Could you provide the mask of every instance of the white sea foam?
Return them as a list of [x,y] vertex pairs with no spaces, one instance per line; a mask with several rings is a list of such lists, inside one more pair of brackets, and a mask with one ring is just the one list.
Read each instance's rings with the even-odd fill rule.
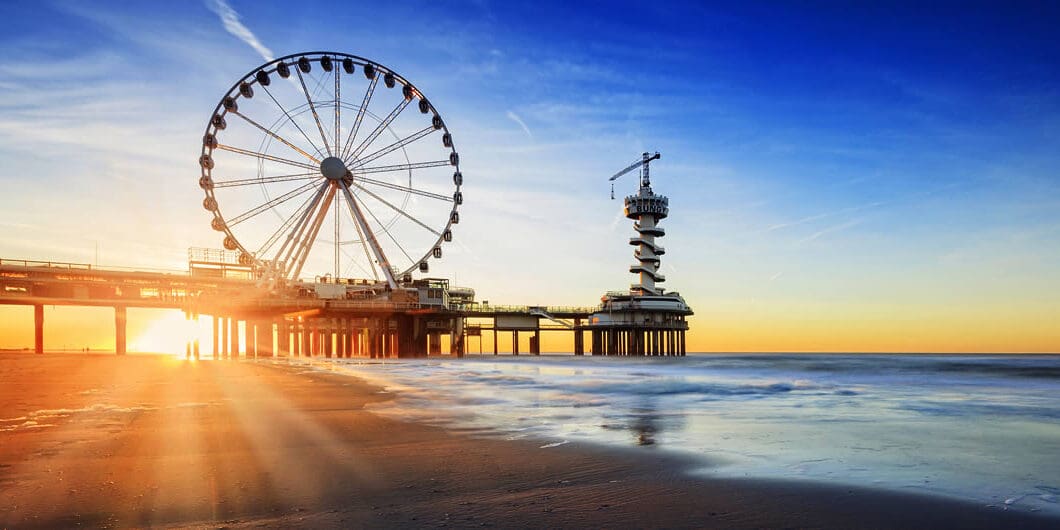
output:
[[153,411],[158,409],[147,405],[141,405],[122,407],[113,404],[97,403],[85,407],[75,408],[43,409],[31,412],[22,417],[4,419],[0,419],[0,432],[4,432],[51,427],[57,425],[53,423],[39,423],[39,420],[51,420],[64,419],[81,415],[116,414],[126,414]]

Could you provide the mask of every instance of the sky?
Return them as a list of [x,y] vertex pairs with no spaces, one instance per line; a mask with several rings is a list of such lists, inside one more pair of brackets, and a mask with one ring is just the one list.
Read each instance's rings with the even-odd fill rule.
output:
[[[0,258],[40,259],[140,268],[185,269],[188,247],[221,247],[201,204],[198,159],[203,129],[220,97],[242,75],[274,56],[313,50],[341,51],[373,59],[416,83],[444,117],[461,155],[464,201],[453,241],[431,271],[495,304],[593,305],[605,291],[626,289],[632,280],[631,224],[611,198],[607,178],[650,150],[663,154],[652,166],[653,188],[671,199],[662,271],[695,310],[688,341],[689,351],[767,351],[1060,352],[1060,62],[1060,6],[1054,3],[902,2],[865,6],[844,2],[685,3],[453,2],[208,2],[3,2],[0,17],[8,22],[0,46]],[[30,309],[0,307],[0,348],[31,345]],[[61,322],[109,319],[109,314],[50,309]],[[634,178],[619,179],[616,196],[634,192]],[[78,337],[98,345],[114,340],[104,333]]]

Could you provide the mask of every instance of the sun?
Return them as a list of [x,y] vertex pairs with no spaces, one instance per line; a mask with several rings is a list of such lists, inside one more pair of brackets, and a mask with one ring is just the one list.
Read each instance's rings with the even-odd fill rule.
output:
[[187,342],[199,339],[202,346],[206,345],[209,341],[202,339],[209,336],[209,321],[202,317],[197,320],[188,320],[182,311],[171,310],[150,321],[144,327],[129,344],[129,350],[137,352],[167,354],[184,356]]

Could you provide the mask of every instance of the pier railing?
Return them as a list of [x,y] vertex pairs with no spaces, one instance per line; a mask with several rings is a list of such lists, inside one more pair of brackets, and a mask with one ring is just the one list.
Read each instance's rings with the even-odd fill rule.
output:
[[594,306],[538,306],[516,305],[486,305],[477,303],[467,305],[463,308],[471,313],[482,314],[530,314],[536,311],[542,311],[553,315],[560,314],[591,314],[599,309]]
[[71,269],[90,270],[93,268],[91,264],[74,263],[66,262],[42,261],[13,259],[0,259],[0,265],[28,267],[37,267],[60,268]]

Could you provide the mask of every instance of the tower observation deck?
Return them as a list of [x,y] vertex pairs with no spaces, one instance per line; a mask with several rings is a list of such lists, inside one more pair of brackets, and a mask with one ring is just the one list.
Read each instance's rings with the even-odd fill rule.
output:
[[633,254],[636,261],[629,267],[629,272],[637,275],[637,281],[631,285],[628,292],[609,292],[602,297],[600,309],[590,316],[588,327],[592,332],[592,352],[605,355],[656,355],[685,356],[685,333],[689,327],[685,317],[694,313],[677,292],[667,292],[657,285],[665,281],[665,276],[660,273],[661,257],[666,251],[657,241],[665,235],[665,230],[657,224],[669,214],[668,198],[654,193],[651,187],[649,169],[650,162],[660,158],[659,154],[643,153],[641,159],[612,177],[612,181],[636,169],[640,169],[640,185],[637,193],[624,197],[625,216],[633,221],[635,235],[628,240],[635,248]]

